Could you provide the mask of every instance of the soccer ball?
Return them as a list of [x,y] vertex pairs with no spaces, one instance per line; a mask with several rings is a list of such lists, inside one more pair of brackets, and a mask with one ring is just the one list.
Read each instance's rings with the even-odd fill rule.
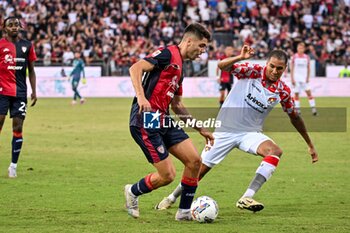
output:
[[214,221],[218,215],[219,208],[215,200],[210,197],[206,196],[201,196],[194,200],[191,206],[191,212],[193,219],[201,223],[210,223]]

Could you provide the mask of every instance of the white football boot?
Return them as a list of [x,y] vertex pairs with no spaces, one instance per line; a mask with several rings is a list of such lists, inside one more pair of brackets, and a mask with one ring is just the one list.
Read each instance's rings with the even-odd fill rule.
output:
[[155,209],[158,210],[164,210],[169,208],[174,204],[176,200],[174,201],[173,201],[168,197],[164,197],[162,201],[155,206]]
[[16,168],[11,166],[9,166],[8,171],[8,177],[11,178],[16,178],[17,176]]
[[125,206],[127,210],[129,215],[135,218],[138,218],[139,216],[138,198],[138,197],[133,195],[130,190],[131,186],[132,186],[131,184],[127,184],[124,189],[125,196],[126,200],[126,204]]
[[248,210],[255,212],[261,211],[264,207],[264,205],[263,204],[258,202],[251,198],[247,197],[243,197],[237,201],[236,206],[237,207],[241,209],[245,209]]
[[191,211],[189,208],[188,210],[178,209],[178,211],[177,211],[175,216],[175,220],[180,221],[191,221],[193,220],[191,212]]

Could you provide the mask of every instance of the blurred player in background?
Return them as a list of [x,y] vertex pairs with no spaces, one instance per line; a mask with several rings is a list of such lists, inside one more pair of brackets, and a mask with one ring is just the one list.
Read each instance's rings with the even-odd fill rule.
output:
[[[179,208],[176,214],[175,219],[179,221],[192,219],[190,211],[190,207],[197,187],[199,170],[201,165],[201,160],[199,154],[192,142],[182,128],[173,126],[165,127],[159,122],[159,128],[150,128],[145,126],[146,114],[151,114],[152,122],[156,119],[168,119],[173,121],[169,115],[169,104],[176,115],[179,115],[180,119],[185,121],[191,118],[182,102],[183,60],[193,60],[197,58],[206,51],[208,43],[211,39],[210,33],[201,24],[195,23],[186,27],[183,37],[179,45],[174,45],[161,48],[131,66],[129,71],[136,95],[133,101],[130,118],[130,130],[133,137],[144,153],[148,161],[155,167],[157,171],[147,175],[139,181],[133,184],[129,184],[125,186],[126,207],[130,216],[135,218],[139,217],[138,197],[160,187],[167,185],[173,181],[175,177],[175,167],[169,154],[170,153],[180,160],[185,166],[181,182],[183,188]],[[195,128],[202,136],[206,138],[207,143],[213,144],[214,139],[211,133],[203,128]]]
[[[200,171],[199,180],[213,167],[222,161],[231,150],[236,148],[249,153],[262,156],[263,160],[257,169],[254,177],[246,191],[235,205],[239,208],[256,212],[263,209],[264,205],[254,200],[253,197],[262,186],[273,174],[280,160],[282,151],[276,143],[262,132],[263,122],[271,110],[279,103],[281,104],[283,109],[288,115],[293,125],[301,135],[307,144],[313,163],[318,162],[318,155],[311,140],[301,117],[294,109],[294,104],[289,87],[280,79],[287,66],[288,57],[282,50],[274,50],[270,52],[267,59],[267,63],[265,67],[255,64],[244,63],[240,64],[236,63],[251,58],[255,51],[250,47],[246,45],[242,48],[240,55],[227,58],[219,62],[219,68],[232,73],[239,79],[229,94],[218,114],[217,120],[221,120],[222,126],[214,132],[215,141],[214,146],[206,146],[202,152],[202,165]],[[169,196],[164,198],[156,207],[156,209],[167,209],[175,202],[177,197],[181,194],[182,188],[180,184]]]
[[71,79],[72,89],[74,93],[72,103],[72,105],[75,105],[77,102],[78,97],[80,99],[80,103],[82,104],[86,101],[85,100],[80,94],[78,90],[78,86],[81,79],[81,74],[83,75],[82,82],[84,84],[86,84],[85,71],[84,66],[85,68],[85,64],[83,60],[82,58],[81,60],[81,53],[79,52],[75,52],[73,63],[73,69],[70,74],[69,76]]
[[26,69],[28,71],[29,79],[32,91],[31,96],[32,103],[31,106],[35,105],[37,100],[36,91],[36,75],[34,69],[34,63],[37,58],[32,43],[19,37],[19,32],[21,28],[21,24],[19,18],[15,17],[8,17],[4,22],[3,28],[4,28],[5,37],[0,40],[0,133],[2,128],[8,111],[10,111],[10,118],[12,118],[12,128],[13,132],[12,145],[12,158],[11,163],[8,169],[8,176],[11,178],[17,178],[17,164],[22,147],[23,139],[22,133],[23,129],[23,123],[26,115],[27,101]]
[[[229,93],[232,87],[233,81],[233,75],[230,73],[226,71],[220,70],[218,67],[217,70],[217,75],[219,78],[218,77],[220,95],[219,100],[220,108],[224,102],[225,99],[227,94]],[[225,58],[233,56],[233,47],[229,46],[225,48],[225,50],[224,55],[219,59],[221,60],[225,59]]]
[[347,64],[345,64],[344,68],[341,69],[338,76],[340,77],[338,78],[345,78],[343,77],[348,78],[350,77],[350,69],[349,69]]
[[312,110],[312,113],[315,117],[317,114],[316,105],[314,97],[312,95],[309,84],[310,78],[310,60],[309,56],[305,52],[305,44],[301,41],[297,46],[297,53],[292,56],[291,65],[291,80],[293,87],[294,94],[295,104],[296,109],[299,114],[301,113],[300,106],[301,108],[300,102],[300,98],[299,96],[300,92],[305,91],[309,102],[309,104]]

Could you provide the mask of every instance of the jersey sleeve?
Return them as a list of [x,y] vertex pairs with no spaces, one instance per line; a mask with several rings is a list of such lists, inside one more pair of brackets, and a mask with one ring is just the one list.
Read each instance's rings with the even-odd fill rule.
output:
[[34,49],[34,45],[32,43],[29,50],[29,56],[28,58],[29,62],[32,62],[37,60],[37,57]]
[[170,64],[171,58],[171,54],[169,50],[165,48],[166,49],[159,49],[144,58],[144,60],[148,61],[149,62],[158,68],[162,70],[167,66]]
[[231,73],[237,77],[239,79],[244,79],[248,78],[252,79],[261,78],[262,76],[262,72],[263,68],[262,66],[258,64],[240,63],[238,64],[233,64]]
[[281,101],[280,103],[282,107],[283,111],[289,114],[290,114],[295,111],[293,110],[295,109],[294,100],[291,95],[291,91],[289,87],[285,85],[284,84],[282,91],[281,89],[280,94]]

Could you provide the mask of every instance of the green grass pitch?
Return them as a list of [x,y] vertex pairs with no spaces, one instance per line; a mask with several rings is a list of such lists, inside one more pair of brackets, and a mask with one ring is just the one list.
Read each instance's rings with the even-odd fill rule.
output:
[[[349,141],[349,113],[350,103],[349,98],[316,98],[319,107],[347,107],[347,132],[330,133],[324,132],[310,132],[319,153],[320,161],[312,165],[306,145],[298,133],[267,133],[285,152],[273,177],[264,185],[255,198],[265,204],[265,210],[255,214],[237,209],[235,203],[245,190],[254,174],[261,159],[235,150],[219,165],[212,170],[200,183],[196,196],[205,195],[213,197],[219,204],[219,216],[213,224],[201,224],[194,222],[177,222],[173,219],[177,208],[157,212],[152,208],[177,185],[181,176],[182,166],[176,159],[177,175],[173,183],[140,198],[140,207],[141,215],[139,219],[130,218],[124,209],[124,200],[123,189],[125,184],[138,181],[143,176],[154,170],[131,137],[128,128],[128,121],[131,98],[125,99],[121,98],[107,99],[89,99],[85,105],[70,106],[70,99],[40,99],[34,108],[29,108],[24,130],[24,143],[19,163],[17,179],[7,179],[7,168],[10,162],[11,122],[7,117],[0,139],[0,232],[153,232],[240,232],[244,233],[317,232],[350,232]],[[185,105],[193,107],[200,106],[217,107],[217,99],[184,99]],[[200,152],[205,140],[197,133],[188,133]],[[307,106],[307,101],[303,98],[302,106]]]

